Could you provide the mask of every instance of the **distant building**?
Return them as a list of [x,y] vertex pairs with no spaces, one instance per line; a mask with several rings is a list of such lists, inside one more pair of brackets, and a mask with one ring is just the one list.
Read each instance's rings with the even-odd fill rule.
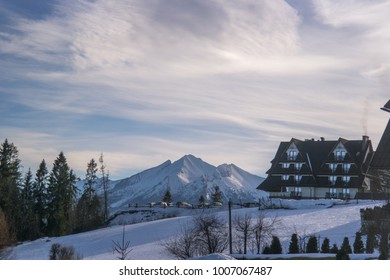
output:
[[271,167],[267,172],[268,176],[257,188],[269,192],[271,196],[294,198],[338,198],[345,199],[354,198],[358,192],[363,192],[369,190],[370,185],[370,181],[365,175],[367,171],[373,155],[373,150],[371,141],[368,136],[363,136],[361,140],[347,140],[342,138],[330,141],[323,138],[316,140],[313,139],[304,141],[293,138],[288,142],[281,142],[274,158],[271,162]]

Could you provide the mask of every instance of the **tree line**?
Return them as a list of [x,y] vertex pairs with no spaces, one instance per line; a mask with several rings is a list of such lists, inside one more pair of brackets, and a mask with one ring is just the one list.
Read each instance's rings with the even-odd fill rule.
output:
[[[77,177],[72,168],[71,169],[63,152],[59,153],[53,164],[51,171],[49,171],[46,161],[42,160],[34,175],[30,168],[24,176],[21,171],[21,163],[17,147],[6,139],[0,146],[0,248],[13,244],[20,241],[33,240],[45,236],[59,236],[94,229],[103,225],[108,218],[108,174],[101,154],[99,161],[100,165],[93,159],[88,162],[84,182],[84,188],[81,193],[76,187]],[[97,184],[102,187],[103,197],[98,196],[96,189]],[[101,179],[97,179],[100,170]]]

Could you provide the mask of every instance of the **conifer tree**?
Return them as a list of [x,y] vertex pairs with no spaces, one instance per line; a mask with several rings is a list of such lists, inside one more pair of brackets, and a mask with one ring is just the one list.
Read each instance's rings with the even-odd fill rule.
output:
[[343,242],[340,248],[340,251],[344,251],[347,254],[351,254],[352,252],[352,251],[349,241],[348,237],[344,237]]
[[103,221],[103,213],[100,201],[98,196],[96,193],[95,188],[97,180],[97,170],[98,172],[97,164],[94,159],[91,159],[87,166],[86,174],[83,193],[80,199],[77,204],[76,211],[76,218],[77,220],[76,231],[85,231],[94,229],[102,225]]
[[34,205],[35,203],[33,193],[33,176],[31,170],[29,169],[25,176],[24,182],[23,184],[23,188],[21,192],[21,205],[22,205],[21,209],[22,213],[21,220],[21,240],[33,240],[39,237],[39,229],[38,220],[35,214],[34,209]]
[[282,247],[280,241],[280,240],[277,236],[273,236],[272,239],[271,245],[270,246],[270,250],[271,254],[282,254]]
[[371,254],[374,252],[375,245],[376,241],[376,239],[374,231],[369,229],[367,234],[366,245],[366,253]]
[[11,244],[11,240],[9,236],[9,230],[7,221],[4,213],[0,207],[0,250],[4,247],[5,247]]
[[310,237],[306,246],[306,253],[318,253],[318,248],[317,237],[315,236],[310,236]]
[[289,252],[287,253],[291,254],[295,254],[299,253],[299,251],[298,238],[296,233],[294,233],[293,235],[292,233],[291,240],[289,246]]
[[330,253],[335,254],[339,251],[338,247],[336,243],[335,242],[330,250]]
[[330,240],[328,238],[324,238],[323,242],[321,246],[321,253],[330,253],[331,249],[330,248]]
[[221,203],[222,201],[222,193],[219,186],[215,186],[214,189],[214,193],[212,195],[212,199],[214,203]]
[[102,153],[99,159],[100,165],[100,171],[102,176],[101,183],[103,191],[103,221],[106,223],[109,217],[109,200],[108,196],[109,192],[109,173],[110,172],[106,171],[106,168],[103,157],[103,153]]
[[59,236],[73,232],[74,224],[74,212],[75,200],[77,192],[77,189],[75,185],[76,179],[75,175],[68,165],[67,161],[63,152],[61,152],[54,162],[52,171],[50,173],[48,189],[48,233],[55,236]]
[[39,222],[39,232],[42,234],[46,233],[47,208],[47,198],[48,176],[48,171],[45,160],[43,159],[39,166],[39,167],[36,173],[35,178],[33,185],[33,193],[35,204],[34,211],[36,215]]
[[168,203],[166,204],[170,204],[172,202],[172,198],[171,194],[169,190],[167,190],[162,201],[163,202]]
[[353,242],[353,250],[354,254],[360,254],[364,253],[364,244],[362,240],[361,234],[360,232],[356,232],[354,244]]
[[21,220],[20,189],[19,189],[21,181],[20,164],[19,156],[17,148],[14,144],[5,139],[4,143],[1,144],[0,149],[0,207],[4,213],[8,228],[10,240],[15,241],[21,237]]

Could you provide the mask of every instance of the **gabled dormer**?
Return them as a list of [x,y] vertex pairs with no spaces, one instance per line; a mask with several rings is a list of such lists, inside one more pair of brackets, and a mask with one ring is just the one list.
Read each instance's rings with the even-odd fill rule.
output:
[[286,157],[288,161],[296,161],[298,157],[299,153],[300,154],[298,149],[295,143],[293,142],[291,142],[287,150],[286,151]]

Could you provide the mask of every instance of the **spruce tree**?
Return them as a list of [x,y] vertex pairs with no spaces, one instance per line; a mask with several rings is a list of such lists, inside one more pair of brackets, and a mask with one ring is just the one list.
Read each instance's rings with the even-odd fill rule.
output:
[[203,195],[202,194],[199,198],[199,205],[200,207],[204,207],[205,203],[205,199]]
[[351,254],[352,252],[352,251],[349,241],[348,237],[344,237],[343,242],[340,248],[340,251],[344,251],[347,254]]
[[360,232],[356,232],[354,244],[353,242],[353,250],[354,254],[360,254],[364,253],[364,244],[362,240],[361,234]]
[[106,165],[105,165],[103,157],[103,153],[102,153],[99,159],[100,165],[100,170],[102,178],[101,179],[101,184],[103,191],[103,222],[107,222],[107,221],[109,217],[109,197],[108,199],[109,191],[109,173],[106,169]]
[[306,246],[306,253],[318,253],[318,246],[317,237],[315,236],[310,236],[310,237]]
[[43,159],[39,166],[38,170],[36,172],[35,179],[33,185],[33,193],[35,204],[34,211],[36,215],[39,222],[39,232],[42,234],[46,234],[46,230],[47,208],[47,198],[48,176],[48,171],[45,160]]
[[97,179],[97,170],[98,172],[97,164],[94,159],[91,159],[87,166],[83,193],[80,199],[77,204],[76,211],[76,231],[85,231],[94,229],[102,225],[103,221],[103,210],[98,196],[95,190]]
[[335,242],[330,250],[330,253],[335,254],[339,251],[338,247],[336,243]]
[[11,244],[11,239],[9,235],[9,230],[7,221],[4,213],[0,207],[0,250],[4,247],[5,247]]
[[321,253],[330,253],[331,249],[330,248],[330,240],[328,238],[324,238],[323,242],[321,246]]
[[294,233],[293,235],[292,233],[291,240],[289,246],[289,252],[287,253],[291,254],[295,254],[299,253],[299,249],[298,238],[296,233]]
[[23,188],[21,192],[21,199],[22,205],[21,209],[22,213],[21,220],[21,240],[33,240],[39,237],[39,223],[34,211],[34,205],[35,203],[33,193],[33,176],[31,170],[29,169],[25,176],[24,182],[23,184]]
[[167,190],[162,201],[163,202],[167,203],[168,204],[172,203],[172,198],[171,194],[169,190]]
[[270,247],[270,253],[273,254],[282,254],[282,247],[280,241],[280,240],[277,236],[273,236],[272,239],[272,241]]
[[49,177],[48,192],[48,232],[50,235],[59,236],[71,233],[74,227],[74,212],[75,200],[77,192],[77,189],[75,185],[76,179],[75,175],[68,165],[67,161],[63,152],[61,152],[54,162],[52,170]]
[[20,163],[18,149],[14,144],[5,139],[4,143],[1,144],[0,149],[0,206],[5,216],[9,232],[9,237],[13,242],[21,238],[21,220],[20,187],[21,180]]
[[219,186],[215,186],[214,189],[214,193],[210,196],[212,196],[212,199],[214,203],[222,203],[222,193]]
[[366,253],[371,254],[374,252],[375,245],[376,241],[376,237],[375,236],[374,231],[369,229],[367,234],[366,245]]

